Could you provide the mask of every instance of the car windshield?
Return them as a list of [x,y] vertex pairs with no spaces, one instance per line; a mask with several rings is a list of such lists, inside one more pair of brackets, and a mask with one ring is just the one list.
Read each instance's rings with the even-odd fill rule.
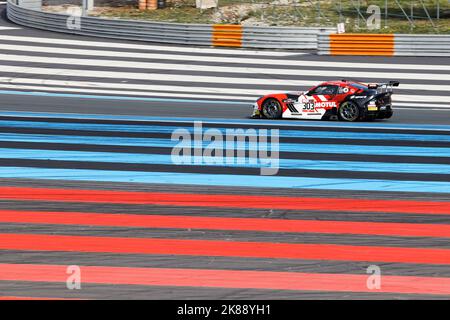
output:
[[309,92],[309,94],[314,95],[331,95],[336,94],[337,90],[338,87],[334,85],[326,85],[322,86],[319,86]]

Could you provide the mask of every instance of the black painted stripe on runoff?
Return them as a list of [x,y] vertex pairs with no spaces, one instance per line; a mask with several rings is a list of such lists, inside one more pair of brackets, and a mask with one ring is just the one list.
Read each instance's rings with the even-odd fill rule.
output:
[[[331,143],[339,145],[369,145],[390,146],[443,147],[450,147],[450,141],[424,141],[402,140],[391,140],[387,139],[383,140],[374,140],[352,139],[345,138],[339,139],[324,138],[286,137],[279,137],[279,143],[291,143],[314,144],[329,144]],[[0,124],[0,133],[36,134],[43,135],[59,135],[82,136],[93,136],[116,137],[149,138],[154,138],[171,139],[171,133],[160,133],[156,132],[152,133],[138,132],[114,131],[86,130],[50,129],[42,128],[33,128],[1,127],[1,121]],[[268,132],[269,136],[272,132]],[[244,138],[248,140],[248,136]]]
[[[99,265],[99,260],[102,266],[113,267],[127,266],[133,268],[158,268],[162,267],[169,268],[198,269],[237,270],[260,271],[294,272],[317,273],[346,274],[365,274],[370,263],[364,262],[321,260],[264,259],[260,258],[216,257],[155,255],[100,253],[31,251],[0,250],[0,263],[17,263],[17,256],[20,256],[23,264],[41,264],[93,266]],[[435,265],[388,263],[377,264],[385,275],[440,277],[450,277],[450,270],[447,266]]]
[[[106,78],[90,76],[86,76],[70,75],[70,81],[99,82],[104,82],[121,84],[125,79],[128,83],[150,85],[155,84],[187,87],[192,87],[192,82],[186,81],[176,81],[159,79],[155,80],[128,79],[124,77],[110,78]],[[278,91],[292,91],[305,90],[310,88],[310,86],[280,85],[250,84],[246,84],[245,88],[249,89],[270,90],[275,92]],[[232,80],[228,83],[221,83],[220,85],[210,82],[195,82],[195,86],[213,88],[233,88],[242,89],[242,84],[237,84]],[[67,75],[52,74],[51,76],[52,80],[59,80],[66,81],[69,79]],[[34,73],[27,73],[26,78],[45,78],[49,76],[32,72]],[[2,77],[17,78],[18,74],[14,72],[2,72]]]
[[[127,83],[152,85],[153,84],[177,86],[190,87],[192,86],[192,82],[186,81],[180,81],[164,80],[160,79],[154,80],[128,79],[124,77],[110,78],[106,78],[91,76],[84,76],[70,75],[72,76],[53,74],[51,76],[52,80],[60,80],[67,81],[69,76],[72,81],[99,82],[117,83],[121,84],[125,80],[129,81]],[[302,87],[292,85],[288,86],[246,84],[246,89],[276,90],[287,91],[305,90],[311,88],[306,86]],[[221,88],[237,88],[242,89],[242,84],[237,84],[232,80],[228,83],[223,83],[219,85],[211,82],[195,82],[196,86],[200,87]],[[27,73],[26,78],[45,78],[49,76],[44,74],[34,73]],[[15,78],[19,77],[17,72],[2,72],[2,77]]]
[[[238,175],[261,175],[261,168],[226,167],[218,166],[182,165],[142,164],[116,162],[72,161],[48,160],[10,159],[2,159],[0,154],[0,166],[7,167],[23,167],[44,168],[67,169],[104,170],[136,172],[169,172],[186,173]],[[448,182],[450,178],[449,174],[411,173],[379,172],[371,172],[369,166],[365,172],[345,171],[345,167],[340,170],[319,170],[297,169],[279,169],[276,174],[277,176],[294,177],[338,178],[359,179],[374,179],[389,180],[412,181],[437,181]]]
[[[46,93],[65,94],[84,95],[103,96],[105,100],[112,99],[109,97],[121,97],[119,98],[128,97],[132,99],[136,98],[151,99],[182,99],[184,98],[180,95],[186,92],[181,92],[179,97],[168,97],[162,93],[158,92],[157,91],[158,95],[133,95],[132,93],[124,94],[120,94],[117,89],[111,89],[115,92],[107,93],[85,92],[86,88],[76,89],[72,89],[72,87],[68,87],[62,92],[55,89],[55,86],[42,86],[42,88],[25,89],[17,88],[8,88],[7,91],[22,92],[39,92]],[[252,96],[252,101],[247,96],[246,101],[239,100],[239,98],[234,98],[233,100],[234,95],[230,95],[229,99],[226,98],[226,93],[224,98],[214,98],[214,101],[218,103],[228,101],[228,102],[232,101],[235,105],[252,103],[253,100],[256,100],[256,96]],[[202,100],[206,102],[212,101],[210,97],[203,97],[200,94],[193,99],[198,100]],[[95,88],[93,87],[89,89],[98,90],[103,90],[100,88]],[[204,96],[208,93],[203,93]],[[173,92],[166,91],[166,92],[173,93]]]
[[419,248],[450,249],[450,242],[448,238],[414,237],[387,236],[375,235],[359,235],[356,230],[354,234],[297,233],[268,232],[221,230],[144,228],[88,226],[72,225],[36,224],[7,223],[0,223],[0,233],[11,234],[61,235],[70,236],[110,237],[127,238],[154,239],[202,240],[240,242],[280,243],[287,244],[323,244],[376,247],[380,246],[394,248]]
[[[239,124],[202,123],[203,129],[211,128],[252,129],[272,129],[302,131],[321,131],[353,132],[357,133],[361,132],[372,133],[414,134],[427,135],[450,135],[450,130],[446,130],[432,129],[433,130],[382,128],[376,128],[372,126],[383,122],[367,122],[368,128],[337,127],[334,125],[339,125],[339,122],[335,121],[296,120],[288,119],[268,121],[262,123],[256,120],[249,118],[242,120],[249,120],[249,124]],[[121,125],[125,125],[148,126],[153,127],[157,126],[190,127],[194,126],[194,121],[178,119],[181,121],[166,121],[162,122],[158,121],[139,120],[101,119],[87,119],[65,118],[51,117],[29,116],[18,116],[2,115],[0,110],[0,127],[2,120],[11,121],[23,121],[25,126],[27,122],[75,123],[96,124]],[[328,127],[320,126],[305,126],[287,125],[290,123],[295,123],[299,124],[306,123],[310,124],[313,123],[322,124],[329,123],[333,126]],[[403,124],[397,124],[401,127]],[[250,121],[254,121],[253,125]]]
[[[254,300],[292,300],[301,299],[305,300],[330,299],[340,299],[344,300],[353,299],[361,300],[366,299],[374,300],[397,299],[420,300],[427,299],[444,300],[448,300],[450,296],[439,295],[384,293],[375,292],[363,293],[341,292],[305,291],[257,289],[237,289],[198,287],[167,286],[117,285],[91,284],[88,283],[82,284],[82,290],[68,290],[65,285],[60,283],[29,282],[0,281],[0,285],[5,295],[12,296],[54,297],[88,299],[129,300],[127,299],[140,300]],[[180,306],[185,305],[181,301]]]
[[196,217],[256,218],[290,220],[340,221],[371,222],[414,223],[437,224],[450,224],[450,215],[407,214],[371,212],[351,212],[323,211],[293,210],[254,209],[244,208],[225,208],[203,207],[170,206],[156,205],[109,204],[103,203],[93,206],[89,203],[65,202],[25,201],[18,201],[0,200],[0,210],[36,211],[37,212],[69,212],[92,213],[122,214],[145,215],[191,216]]
[[[449,164],[449,159],[444,157],[431,157],[409,156],[368,155],[348,154],[307,153],[301,153],[279,152],[280,159],[293,159],[316,160],[351,161],[376,162],[412,163],[445,164]],[[112,145],[87,145],[44,143],[14,142],[0,141],[2,148],[38,149],[57,150],[80,151],[114,152],[121,153],[161,154],[170,154],[172,148],[148,147],[116,146]]]
[[179,193],[245,195],[300,197],[309,197],[329,199],[337,198],[368,199],[405,200],[430,201],[450,201],[450,195],[446,193],[409,192],[375,191],[347,190],[330,190],[324,189],[319,191],[314,189],[290,189],[239,187],[216,186],[212,188],[208,186],[194,185],[150,184],[123,182],[79,181],[57,180],[22,179],[16,178],[5,178],[0,180],[0,185],[5,186],[16,186],[34,188],[60,188],[64,189],[99,190],[116,190],[138,192],[158,192]]

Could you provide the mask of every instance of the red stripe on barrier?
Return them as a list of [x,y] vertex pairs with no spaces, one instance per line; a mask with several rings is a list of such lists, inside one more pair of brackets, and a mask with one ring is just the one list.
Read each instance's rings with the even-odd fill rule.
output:
[[324,221],[302,220],[292,220],[249,218],[194,217],[190,216],[141,215],[125,214],[111,214],[64,212],[40,212],[20,211],[0,210],[0,222],[9,223],[53,224],[64,225],[81,225],[127,227],[193,229],[251,231],[270,232],[315,233],[340,234],[382,235],[391,236],[434,237],[450,237],[450,225],[432,224],[390,223],[360,222]]
[[125,204],[141,204],[210,207],[245,208],[277,209],[286,210],[341,211],[358,212],[385,212],[419,214],[450,214],[450,202],[438,201],[383,200],[367,199],[352,199],[296,197],[236,195],[160,193],[156,192],[139,192],[67,189],[26,188],[14,187],[0,187],[0,199],[79,202]]
[[184,255],[201,256],[247,257],[256,258],[291,259],[322,260],[387,262],[400,263],[450,264],[450,250],[446,249],[410,248],[369,246],[358,246],[323,244],[300,244],[257,242],[245,242],[202,240],[186,240],[142,238],[124,238],[102,237],[18,234],[0,234],[0,249],[11,250],[40,251],[104,252],[110,253],[139,254]]
[[[369,289],[367,283],[369,275],[299,273],[289,272],[251,271],[225,270],[185,269],[137,268],[90,266],[80,266],[81,286],[86,283],[126,285],[168,286],[210,287],[227,288],[288,290],[311,291],[360,292],[369,292],[450,295],[450,278],[441,278],[402,276],[381,276],[381,289]],[[0,264],[0,280],[15,281],[67,282],[67,266],[47,265]]]

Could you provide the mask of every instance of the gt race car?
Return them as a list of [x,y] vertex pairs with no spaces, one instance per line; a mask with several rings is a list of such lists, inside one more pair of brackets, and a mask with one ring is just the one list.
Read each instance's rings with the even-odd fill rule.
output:
[[253,105],[253,118],[261,118],[274,119],[283,118],[323,120],[338,119],[344,121],[365,121],[377,119],[386,119],[392,117],[393,113],[391,99],[393,88],[399,86],[399,81],[390,81],[386,83],[380,83],[366,84],[354,81],[341,80],[339,81],[331,81],[322,83],[305,92],[298,92],[271,94],[259,98]]

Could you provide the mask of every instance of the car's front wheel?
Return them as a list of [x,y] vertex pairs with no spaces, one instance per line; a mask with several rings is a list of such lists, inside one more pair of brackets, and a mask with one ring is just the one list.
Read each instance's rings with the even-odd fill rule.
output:
[[269,119],[276,119],[281,118],[282,112],[282,108],[281,104],[278,100],[273,98],[269,98],[264,101],[262,105],[262,112],[263,116]]
[[340,107],[339,106],[338,114],[339,120],[352,122],[357,121],[360,117],[361,113],[359,108],[356,104],[349,101],[342,103]]

